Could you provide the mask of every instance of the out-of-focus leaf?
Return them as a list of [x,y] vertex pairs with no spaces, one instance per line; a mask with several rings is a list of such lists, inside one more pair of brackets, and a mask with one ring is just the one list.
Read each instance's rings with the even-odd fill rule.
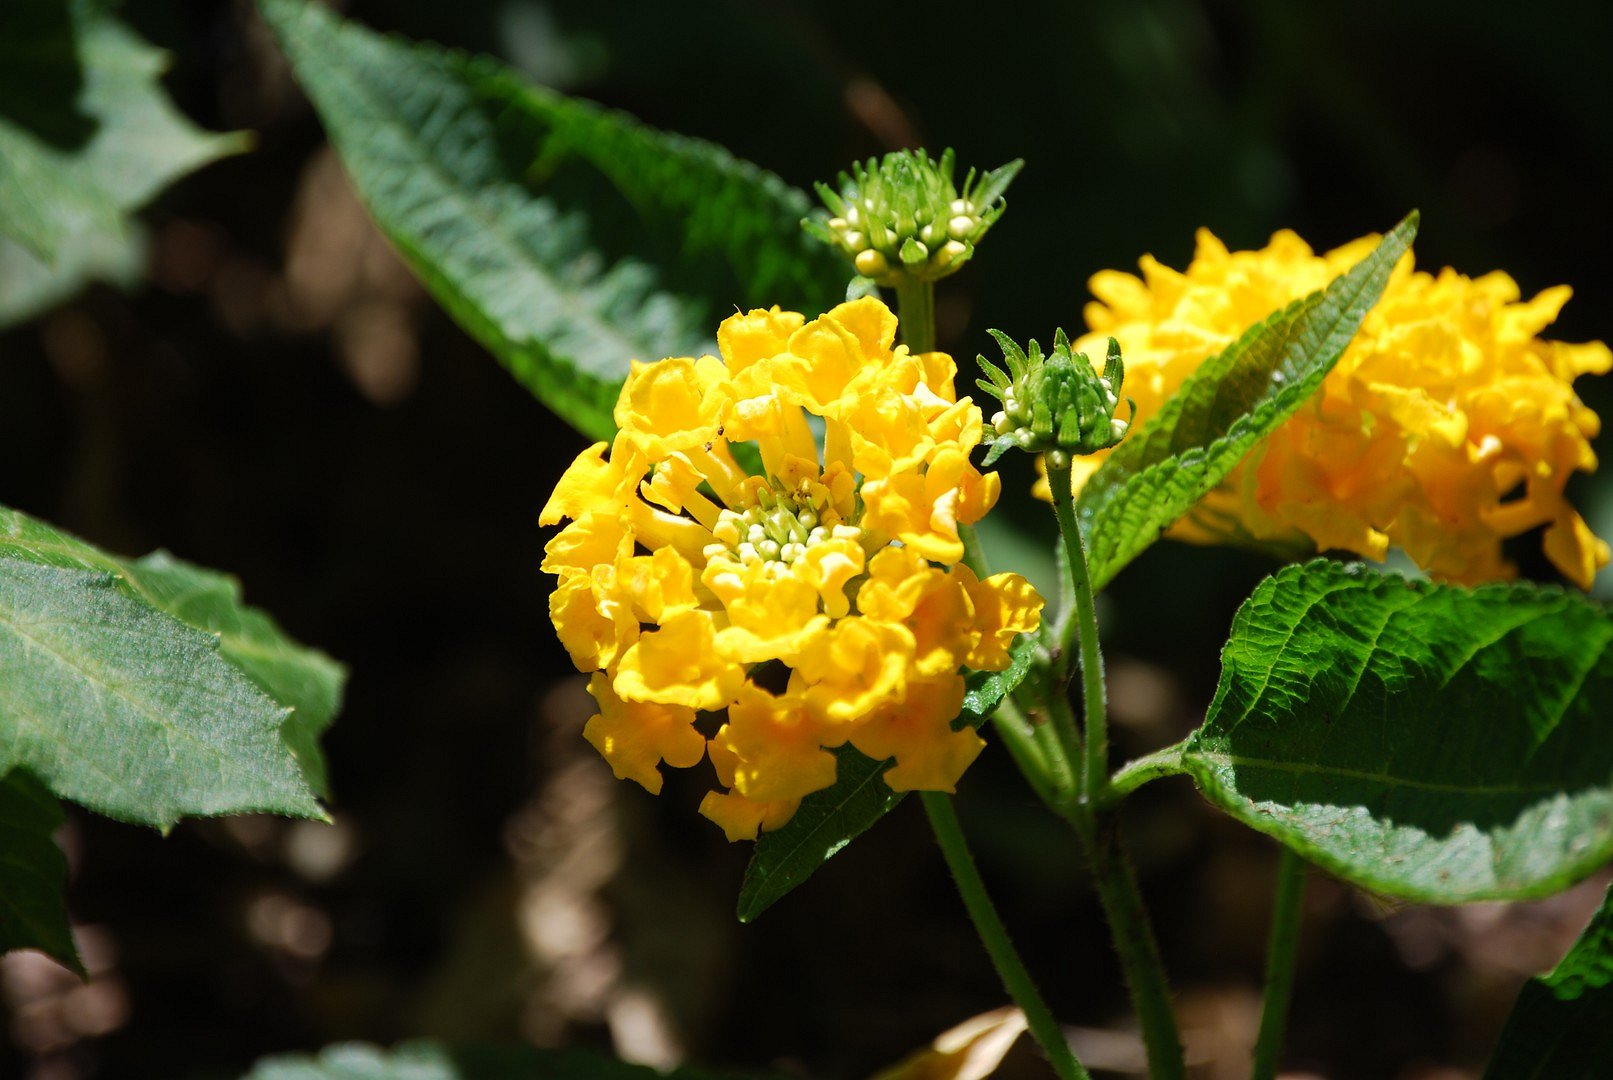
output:
[[[25,515],[0,508],[0,771],[23,766],[57,795],[123,820],[167,828],[181,816],[267,811],[307,817],[322,817],[304,770],[323,776],[311,730],[288,732],[308,757],[301,767],[282,732],[293,711],[263,691],[270,685],[328,720],[340,679],[328,662],[285,642],[262,614],[235,605],[232,582],[160,555],[128,565]],[[226,657],[225,634],[242,667]]]
[[100,4],[82,0],[9,0],[0,6],[0,244],[0,326],[29,316],[95,276],[127,283],[129,264],[138,256],[129,215],[175,179],[219,157],[241,151],[248,144],[244,135],[207,133],[176,112],[159,82],[167,61],[164,53],[138,38]]
[[1485,1074],[1486,1080],[1514,1080],[1600,1076],[1613,1061],[1613,886],[1596,914],[1560,964],[1550,972],[1532,979],[1524,986],[1507,1021]]
[[1591,602],[1559,590],[1523,585],[1441,586],[1320,560],[1286,569],[1264,581],[1236,615],[1219,685],[1204,726],[1185,742],[1180,762],[1209,800],[1245,824],[1274,837],[1314,863],[1367,889],[1399,898],[1436,903],[1539,897],[1560,890],[1613,859],[1613,640],[1613,617]]
[[88,281],[98,281],[124,289],[135,287],[144,273],[146,247],[143,230],[133,223],[119,234],[89,230],[70,235],[56,248],[54,262],[45,262],[17,242],[0,236],[0,329],[19,324],[73,296]]
[[1246,332],[1223,352],[1205,361],[1152,419],[1122,442],[1083,487],[1078,501],[1094,587],[1099,589],[1225,478],[1257,443],[1287,419],[1319,388],[1382,293],[1397,262],[1408,251],[1417,231],[1418,215],[1414,212],[1391,231],[1371,254],[1324,289],[1297,301]]
[[389,1050],[359,1043],[333,1045],[314,1055],[282,1055],[260,1060],[242,1080],[706,1080],[711,1075],[683,1067],[666,1073],[645,1066],[630,1064],[590,1052],[544,1050],[520,1045],[455,1047],[424,1041],[403,1044]]
[[82,974],[65,907],[66,859],[51,837],[64,818],[57,800],[19,769],[0,777],[0,894],[0,953],[22,948],[35,948]]

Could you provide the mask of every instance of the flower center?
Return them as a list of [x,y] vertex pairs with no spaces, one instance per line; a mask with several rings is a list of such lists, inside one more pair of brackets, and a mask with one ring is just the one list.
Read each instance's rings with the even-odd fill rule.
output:
[[831,538],[861,541],[862,529],[844,523],[825,493],[816,493],[806,490],[790,491],[771,485],[757,488],[758,504],[742,511],[722,509],[712,529],[713,543],[706,546],[703,552],[708,561],[736,561],[743,565],[761,562],[774,562],[789,566],[804,556],[810,547]]

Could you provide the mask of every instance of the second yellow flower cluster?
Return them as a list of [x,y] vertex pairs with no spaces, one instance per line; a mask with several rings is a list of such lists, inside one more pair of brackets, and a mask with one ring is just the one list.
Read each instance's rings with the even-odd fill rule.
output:
[[[1502,540],[1542,526],[1544,552],[1566,577],[1585,589],[1610,554],[1564,496],[1571,475],[1597,466],[1590,442],[1599,430],[1598,418],[1573,392],[1575,377],[1613,368],[1613,355],[1603,343],[1570,344],[1539,339],[1571,294],[1563,285],[1523,301],[1517,283],[1501,272],[1472,279],[1447,268],[1436,274],[1414,270],[1407,255],[1323,387],[1171,532],[1174,537],[1201,542],[1304,543],[1382,560],[1393,545],[1437,578],[1468,584],[1512,577],[1516,571],[1502,554]],[[1203,229],[1193,260],[1183,272],[1145,256],[1141,276],[1105,270],[1090,281],[1096,300],[1085,308],[1090,333],[1074,345],[1090,351],[1117,337],[1125,353],[1126,392],[1134,398],[1138,423],[1151,417],[1201,363],[1278,308],[1326,284],[1372,250],[1376,236],[1318,255],[1294,232],[1279,232],[1263,250],[1232,251]],[[1073,476],[1077,489],[1103,459],[1081,459]]]
[[[873,759],[895,759],[884,778],[895,789],[949,790],[984,745],[973,729],[952,730],[965,693],[962,669],[1004,669],[1014,637],[1037,627],[1043,600],[1015,573],[979,579],[964,565],[959,526],[977,521],[998,497],[998,478],[980,474],[967,459],[983,434],[980,409],[955,397],[951,358],[894,346],[897,319],[876,299],[847,302],[815,320],[775,308],[731,317],[718,330],[720,357],[676,358],[635,365],[616,406],[617,439],[586,449],[565,473],[541,516],[546,525],[572,520],[548,545],[543,570],[559,575],[550,615],[577,668],[593,674],[589,688],[600,709],[584,733],[618,773],[658,793],[661,763],[690,768],[709,757],[722,789],[708,793],[700,809],[735,840],[788,821],[803,796],[833,783],[837,761],[829,749],[848,743]],[[696,726],[697,714],[726,711],[726,719],[708,740]]]

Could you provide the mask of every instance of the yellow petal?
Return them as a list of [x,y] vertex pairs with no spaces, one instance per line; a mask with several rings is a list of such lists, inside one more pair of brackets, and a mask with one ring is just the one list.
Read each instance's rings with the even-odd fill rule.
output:
[[662,761],[677,768],[690,768],[705,757],[706,741],[694,727],[695,711],[682,706],[622,701],[613,691],[608,676],[599,671],[590,678],[588,690],[598,704],[599,712],[585,724],[584,737],[607,761],[618,779],[629,779],[637,782],[653,794],[658,794],[662,786],[662,776],[658,767]]
[[723,657],[716,646],[716,630],[711,613],[699,610],[685,610],[671,616],[656,630],[643,634],[621,657],[614,683],[615,692],[625,700],[683,705],[699,710],[718,710],[728,705],[743,682],[743,668]]
[[893,791],[922,790],[953,792],[957,781],[986,744],[972,728],[953,732],[951,722],[961,711],[965,687],[963,679],[955,674],[910,683],[904,700],[881,709],[851,731],[850,741],[859,751],[876,760],[894,757],[897,763],[885,772],[884,778]]

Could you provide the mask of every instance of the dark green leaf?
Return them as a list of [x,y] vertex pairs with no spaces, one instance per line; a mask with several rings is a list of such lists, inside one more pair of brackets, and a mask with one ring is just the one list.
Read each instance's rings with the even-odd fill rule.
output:
[[1348,881],[1390,896],[1437,903],[1537,897],[1562,889],[1613,859],[1613,652],[1613,618],[1595,604],[1560,590],[1501,584],[1474,589],[1434,585],[1320,560],[1285,569],[1262,583],[1238,612],[1225,650],[1220,684],[1203,727],[1185,743],[1182,763],[1212,803]]
[[1505,1026],[1485,1076],[1487,1080],[1515,1080],[1601,1076],[1613,1061],[1613,888],[1609,889],[1600,908],[1560,964],[1553,971],[1530,980],[1523,988]]
[[794,816],[783,827],[760,836],[742,883],[736,912],[741,922],[749,922],[805,880],[857,836],[872,826],[899,802],[905,793],[893,792],[881,778],[888,761],[874,761],[847,744],[834,751],[838,760],[836,782],[829,788],[806,796]]
[[430,1042],[412,1042],[387,1050],[359,1043],[330,1046],[316,1055],[285,1055],[261,1060],[242,1080],[662,1080],[702,1080],[709,1075],[683,1068],[664,1073],[646,1066],[629,1064],[591,1052],[547,1050],[515,1045],[467,1047],[452,1047]]
[[533,173],[546,174],[571,158],[582,160],[605,177],[624,196],[646,224],[675,238],[677,262],[692,262],[707,286],[706,297],[717,312],[776,304],[813,315],[848,299],[849,268],[840,253],[807,235],[799,225],[813,205],[809,195],[714,143],[651,129],[626,114],[527,83],[508,67],[484,57],[461,66],[483,97],[503,104],[531,125],[529,137],[541,142],[541,158]]
[[[253,682],[242,669],[310,709],[315,728],[333,705],[340,675],[323,659],[277,639],[273,626],[261,614],[233,605],[232,583],[162,556],[127,565],[27,516],[0,507],[0,771],[23,766],[58,795],[120,819],[166,828],[181,816],[264,811],[319,818],[321,810],[282,733],[292,712]],[[311,731],[293,728],[289,734],[306,753],[311,772],[320,773]],[[225,649],[235,652],[241,668],[226,658]]]
[[63,0],[9,0],[0,6],[0,268],[0,327],[28,316],[93,276],[125,281],[139,250],[129,215],[175,179],[219,157],[243,150],[248,143],[243,135],[216,135],[196,128],[173,108],[160,83],[167,55],[139,39],[98,4]]
[[1382,293],[1394,266],[1410,247],[1419,221],[1414,212],[1382,240],[1375,251],[1329,286],[1298,301],[1249,330],[1223,352],[1205,361],[1156,415],[1121,443],[1082,489],[1078,503],[1094,587],[1099,589],[1224,479],[1250,451],[1319,388]]
[[58,803],[46,790],[20,770],[13,770],[0,779],[0,896],[0,953],[21,948],[38,949],[81,974],[83,970],[72,938],[65,905],[66,861],[51,835],[64,819]]
[[[494,61],[381,37],[302,0],[263,0],[262,6],[374,218],[451,315],[501,360],[538,398],[585,434],[606,440],[615,431],[611,413],[629,361],[712,351],[716,321],[739,305],[795,299],[828,305],[837,299],[846,275],[805,241],[798,226],[806,196],[711,145],[654,132],[622,116],[526,84]],[[680,247],[659,269],[634,256],[606,267],[598,211],[606,194],[627,201],[641,216],[640,233],[678,223]],[[727,265],[732,283],[717,295],[672,289],[673,261]],[[596,182],[538,194],[549,172],[567,159],[581,159],[605,175],[620,194]],[[715,280],[684,268],[680,279]]]

